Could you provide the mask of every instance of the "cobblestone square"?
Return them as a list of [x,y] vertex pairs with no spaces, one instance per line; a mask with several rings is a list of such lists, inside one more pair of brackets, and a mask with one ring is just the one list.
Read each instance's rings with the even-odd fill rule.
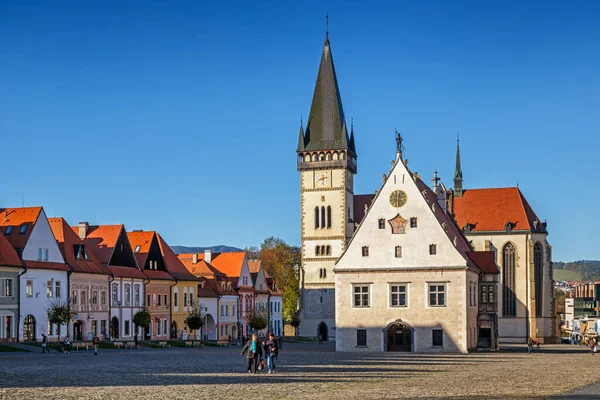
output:
[[438,355],[402,353],[371,353],[367,354],[335,353],[331,342],[322,346],[310,343],[283,343],[275,376],[262,372],[251,375],[244,371],[244,357],[239,355],[240,347],[187,349],[182,348],[125,350],[101,350],[97,357],[90,351],[77,351],[69,354],[13,353],[0,353],[0,399],[156,399],[177,398],[186,399],[243,398],[379,399],[386,398],[543,398],[564,393],[595,382],[600,378],[600,356],[592,356],[585,348],[571,345],[548,345],[532,355],[526,354],[524,346],[509,346],[497,353],[450,354]]

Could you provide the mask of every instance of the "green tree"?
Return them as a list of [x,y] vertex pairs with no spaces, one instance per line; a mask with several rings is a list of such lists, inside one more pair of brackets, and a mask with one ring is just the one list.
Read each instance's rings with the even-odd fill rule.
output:
[[146,331],[148,330],[151,321],[151,317],[149,312],[146,310],[141,310],[143,311],[138,311],[133,317],[133,323],[138,326],[139,326]]
[[193,339],[197,336],[196,334],[197,330],[203,326],[203,321],[200,315],[195,302],[192,303],[190,314],[186,317],[185,322],[190,329],[194,331]]
[[569,298],[569,293],[555,287],[554,292],[554,296],[556,308],[555,312],[558,314],[564,314],[565,312],[565,299]]
[[260,310],[255,310],[246,317],[246,322],[250,325],[253,330],[258,331],[265,329],[267,326],[268,319],[267,316],[266,311]]
[[[295,332],[300,325],[300,319],[298,313],[299,312],[294,313],[294,314],[289,322],[289,323],[295,330]],[[296,331],[295,334],[296,336]]]
[[298,277],[294,271],[294,266],[301,263],[301,253],[299,247],[289,245],[280,238],[270,237],[265,239],[261,245],[260,252],[260,259],[263,267],[267,274],[274,278],[279,289],[283,293],[282,308],[283,321],[290,321],[298,307],[299,285]]
[[51,302],[47,310],[48,320],[51,324],[56,324],[58,328],[58,337],[60,341],[61,329],[61,325],[65,325],[69,323],[73,318],[73,313],[71,309],[70,305],[68,301],[63,301],[58,300]]

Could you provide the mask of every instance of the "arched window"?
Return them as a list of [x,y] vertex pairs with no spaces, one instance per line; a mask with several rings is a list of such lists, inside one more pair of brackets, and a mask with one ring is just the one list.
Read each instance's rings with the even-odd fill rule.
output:
[[331,210],[331,206],[327,206],[327,228],[331,228],[331,214],[332,216]]
[[221,316],[224,316],[225,314],[225,307],[222,303],[221,308]]
[[317,157],[318,157],[316,153],[312,155],[312,161],[317,161]]
[[225,316],[228,316],[229,308],[229,306],[227,305],[225,305]]
[[326,220],[325,207],[323,206],[321,206],[321,220],[320,218],[321,224],[321,228],[325,228],[326,226]]
[[332,154],[328,152],[326,155],[326,160],[328,161],[332,160]]
[[323,270],[321,267],[319,270],[319,278],[323,278]]
[[323,153],[321,153],[319,157],[320,162],[321,161],[325,160],[325,154]]
[[345,154],[346,153],[342,152],[340,154],[340,159],[343,160],[345,159]]
[[319,220],[320,222],[319,215],[319,206],[315,207],[315,229],[318,229],[320,226]]
[[516,300],[515,285],[516,263],[516,250],[514,244],[509,242],[504,247],[502,252],[503,256],[502,280],[503,284],[503,316],[516,316]]
[[321,247],[321,254],[323,255],[327,254],[325,252],[325,247],[323,244]]
[[328,245],[326,248],[326,253],[327,255],[331,255],[331,246]]
[[542,317],[543,301],[543,250],[542,246],[540,242],[536,242],[534,246],[534,278],[536,309],[536,317]]
[[232,305],[232,316],[236,316],[236,306],[234,305]]
[[326,271],[327,271],[324,267],[323,269],[323,278],[326,278]]
[[316,246],[315,249],[315,255],[318,256],[320,255],[320,246]]

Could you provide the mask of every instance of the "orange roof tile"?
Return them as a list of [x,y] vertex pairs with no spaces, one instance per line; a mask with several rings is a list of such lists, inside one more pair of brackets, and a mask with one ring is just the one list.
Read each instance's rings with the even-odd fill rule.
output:
[[247,262],[250,272],[251,273],[258,273],[260,269],[261,265],[261,260],[253,260]]
[[70,271],[70,269],[67,264],[61,263],[56,263],[44,261],[28,261],[28,260],[24,262],[28,269],[44,269],[55,270]]
[[48,220],[52,231],[61,252],[64,258],[69,265],[75,272],[96,274],[111,275],[110,271],[98,258],[89,247],[85,249],[88,259],[83,258],[77,259],[74,247],[76,245],[84,245],[84,243],[68,224],[64,218],[49,218]]
[[[121,223],[117,225],[109,225],[89,226],[84,243],[88,246],[93,247],[94,252],[102,263],[106,265],[108,264],[114,248],[121,232],[124,227]],[[79,236],[79,226],[73,226],[72,230]]]
[[131,278],[138,279],[147,279],[148,277],[141,271],[137,268],[128,267],[114,266],[108,266],[110,270],[115,277]]
[[[24,248],[30,236],[34,226],[42,210],[42,207],[36,207],[8,208],[0,208],[0,227],[4,227],[6,229],[1,229],[0,231],[15,249]],[[24,233],[19,234],[21,227],[27,225],[27,227]],[[7,235],[6,230],[10,225],[12,228],[12,232]]]
[[495,261],[495,253],[492,251],[472,251],[468,253],[469,258],[476,264],[483,273],[488,274],[499,274],[499,268]]
[[510,221],[513,225],[512,231],[529,231],[534,230],[534,221],[537,221],[538,229],[543,229],[540,221],[517,187],[507,188],[473,189],[468,189],[463,192],[463,197],[454,197],[454,212],[457,223],[462,230],[468,223],[472,225],[471,232],[505,231],[506,223]]
[[160,234],[157,233],[158,242],[162,253],[166,268],[168,270],[169,274],[179,280],[190,281],[198,281],[199,279],[191,273],[173,251]]
[[[145,265],[153,238],[156,232],[153,231],[135,231],[131,232],[126,232],[129,240],[137,262],[139,267],[143,269]],[[137,252],[136,250],[139,245],[139,249]]]
[[15,250],[8,240],[4,236],[3,232],[0,232],[0,265],[5,266],[14,266],[21,267],[22,263],[20,258]]
[[184,253],[176,255],[187,271],[190,273],[200,277],[205,277],[226,276],[223,273],[210,264],[206,262],[203,258],[205,254],[197,254],[198,259],[196,263],[193,262],[194,253],[182,254]]
[[230,277],[239,277],[241,273],[244,260],[246,256],[246,252],[226,252],[222,253],[217,253],[212,255],[212,259],[211,264],[220,271]]

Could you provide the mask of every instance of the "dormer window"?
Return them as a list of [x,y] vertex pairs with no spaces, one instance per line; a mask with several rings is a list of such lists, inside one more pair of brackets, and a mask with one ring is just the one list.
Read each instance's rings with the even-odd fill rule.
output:
[[7,226],[5,231],[5,235],[9,235],[11,234],[13,230],[13,226]]
[[463,232],[471,232],[474,227],[474,225],[470,223],[467,223],[463,228]]
[[507,232],[511,232],[514,227],[513,223],[512,223],[509,221],[507,221],[505,225],[505,231]]
[[19,234],[25,234],[26,230],[27,230],[28,226],[29,225],[25,224],[20,227]]
[[141,248],[140,244],[139,246],[138,244],[135,248],[134,252],[136,253],[140,253],[139,252]]

